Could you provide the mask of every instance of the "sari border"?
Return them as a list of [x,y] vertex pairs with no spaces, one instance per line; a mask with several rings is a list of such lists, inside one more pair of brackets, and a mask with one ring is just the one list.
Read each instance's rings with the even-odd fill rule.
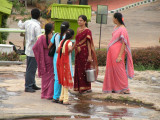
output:
[[[124,36],[122,35],[112,42],[108,47],[107,49],[107,53],[108,53],[109,48],[114,44],[120,40],[120,39],[123,39],[124,42],[125,42],[125,44],[130,54],[131,54],[132,57],[132,53],[131,53],[131,50],[128,44],[126,39],[124,38]],[[126,73],[127,73],[127,77],[131,79],[134,77],[134,75],[133,76],[130,76],[128,75],[128,67],[127,66],[128,66],[128,62],[127,61],[128,61],[128,57],[127,57],[127,60],[126,60]],[[128,56],[128,55],[127,55]]]
[[129,87],[125,88],[121,90],[116,91],[112,89],[112,90],[102,90],[102,92],[107,93],[112,93],[112,91],[116,92],[114,93],[119,93],[130,88],[127,88]]

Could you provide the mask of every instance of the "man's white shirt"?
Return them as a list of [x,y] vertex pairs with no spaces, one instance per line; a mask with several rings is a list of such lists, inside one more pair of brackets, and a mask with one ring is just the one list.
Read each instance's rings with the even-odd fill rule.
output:
[[21,19],[18,23],[18,25],[21,29],[25,29],[26,33],[25,31],[25,40],[26,42],[25,47],[25,54],[30,57],[34,57],[34,54],[32,48],[36,42],[38,37],[38,36],[42,34],[41,32],[41,28],[40,23],[39,21],[35,19],[30,19],[32,20],[28,20],[23,23],[22,23]]

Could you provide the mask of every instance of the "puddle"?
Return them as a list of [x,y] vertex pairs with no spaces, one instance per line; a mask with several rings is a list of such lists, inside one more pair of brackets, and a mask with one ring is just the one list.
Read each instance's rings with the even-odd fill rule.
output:
[[[9,119],[12,120],[63,120],[78,119],[76,118],[83,119],[90,119],[95,118],[95,120],[109,120],[120,119],[123,117],[130,117],[134,119],[138,118],[143,119],[149,119],[149,115],[146,114],[149,113],[155,112],[155,110],[137,106],[136,103],[131,105],[132,104],[120,103],[116,101],[102,101],[91,99],[89,99],[89,95],[87,98],[83,96],[77,96],[70,94],[70,100],[72,104],[69,106],[68,107],[69,111],[76,114],[80,114],[76,116],[58,116],[40,117],[35,117],[14,119]],[[3,108],[12,107],[12,106],[4,104],[1,104],[1,100],[9,99],[7,98],[10,96],[16,96],[20,95],[20,92],[11,92],[7,91],[5,87],[1,87],[3,88],[0,88],[0,107]],[[12,73],[0,72],[0,83],[2,79],[3,80],[9,80],[14,78],[18,79],[20,78],[24,78],[24,74],[22,71],[21,73],[19,72]],[[159,89],[159,87],[155,86],[157,87],[154,87],[155,90]],[[103,84],[98,82],[97,84]]]
[[128,117],[132,118],[136,120],[136,118],[143,119],[149,119],[149,115],[148,117],[146,114],[154,111],[154,110],[141,107],[133,105],[126,105],[118,103],[108,102],[102,101],[83,98],[80,96],[76,97],[78,96],[71,95],[71,102],[72,104],[67,108],[73,113],[78,114],[80,115],[74,116],[57,116],[43,117],[39,117],[21,118],[15,120],[72,120],[72,119],[74,120],[78,118],[79,118],[79,120],[83,119],[83,120],[87,119],[87,120],[91,119],[100,120],[109,120],[120,119],[123,117]]
[[[91,119],[92,118],[101,118],[103,120],[111,120],[115,118],[130,117],[135,117],[142,118],[146,119],[148,117],[140,113],[145,113],[149,111],[155,111],[153,110],[142,107],[139,107],[134,105],[122,104],[113,102],[109,102],[96,100],[86,100],[85,98],[81,98],[81,97],[77,99],[76,100],[71,106],[69,106],[70,111],[74,113],[81,113],[85,115],[89,115]],[[72,97],[74,97],[73,95]]]
[[2,104],[2,100],[6,100],[11,96],[16,96],[20,95],[21,92],[13,92],[7,91],[5,87],[0,87],[0,108],[5,108],[12,107],[12,105],[4,104]]

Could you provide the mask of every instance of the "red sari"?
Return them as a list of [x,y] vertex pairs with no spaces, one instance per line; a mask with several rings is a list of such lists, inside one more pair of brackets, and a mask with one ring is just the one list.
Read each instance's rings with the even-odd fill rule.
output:
[[[62,44],[64,40],[63,39],[60,43],[60,45],[58,49],[58,53],[57,64],[57,70],[59,83],[63,86],[67,88],[68,88],[72,89],[73,87],[73,83],[71,74],[70,65],[69,58],[68,45],[71,41],[69,40],[65,41],[64,46],[63,44],[63,48],[62,45]],[[60,49],[62,48],[62,54],[60,58]]]
[[90,45],[92,58],[93,62],[93,66],[96,70],[98,76],[98,67],[96,55],[94,46],[92,38],[92,34],[90,30],[88,29],[84,29],[86,30],[81,31],[83,32],[77,31],[76,39],[75,56],[75,65],[74,82],[74,91],[77,91],[82,92],[88,90],[92,89],[91,88],[91,83],[87,81],[85,70],[90,68],[91,63],[87,62],[89,52],[88,54],[88,48],[87,41],[89,41]]

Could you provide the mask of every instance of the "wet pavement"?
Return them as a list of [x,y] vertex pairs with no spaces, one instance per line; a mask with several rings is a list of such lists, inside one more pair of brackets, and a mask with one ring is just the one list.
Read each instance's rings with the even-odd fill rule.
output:
[[[59,104],[53,103],[49,100],[41,99],[40,96],[40,91],[36,91],[36,93],[24,93],[24,81],[25,65],[17,65],[15,66],[8,66],[0,67],[0,106],[0,119],[4,119],[15,120],[19,119],[28,120],[26,119],[35,120],[66,120],[64,119],[72,120],[76,119],[95,120],[121,120],[119,119],[126,120],[133,120],[131,119],[138,120],[160,120],[160,115],[159,117],[160,112],[150,108],[150,106],[147,106],[139,101],[130,101],[130,95],[123,95],[111,94],[113,95],[103,94],[101,91],[102,87],[102,83],[98,82],[93,83],[92,86],[93,93],[90,94],[78,95],[72,91],[70,91],[70,102],[73,104],[66,106]],[[131,96],[137,96],[134,89],[132,89],[135,84],[135,80],[131,80],[130,84],[132,93]],[[156,86],[155,86],[154,90],[158,95],[159,86],[156,82]],[[152,79],[157,79],[158,75],[153,72],[149,72],[154,74],[152,74]],[[36,75],[36,82],[39,87],[41,81]],[[144,90],[146,86],[142,86],[135,90],[143,89]],[[140,78],[140,73],[138,72],[135,76]],[[147,94],[152,94],[152,92],[146,91]],[[102,67],[99,72],[103,74]],[[145,81],[143,77],[140,81],[141,82]],[[106,99],[110,97],[113,99]],[[146,83],[148,83],[146,79],[145,77]],[[120,98],[116,98],[117,95]],[[127,96],[127,99],[123,98]],[[151,85],[155,84],[155,82]],[[138,99],[141,100],[141,98]],[[153,99],[154,101],[154,96]]]

